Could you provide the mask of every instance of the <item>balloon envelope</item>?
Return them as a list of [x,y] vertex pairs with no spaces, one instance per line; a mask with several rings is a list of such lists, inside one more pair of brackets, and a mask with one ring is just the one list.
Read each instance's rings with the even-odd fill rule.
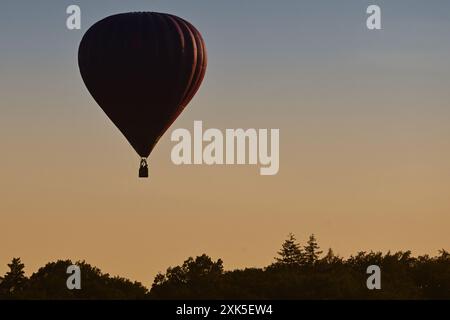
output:
[[86,32],[79,46],[78,58],[80,73],[91,95],[118,128],[141,157],[147,158],[159,139],[183,110],[198,90],[205,74],[207,63],[206,46],[199,31],[188,22],[173,15],[160,13],[140,12],[114,15],[97,22]]

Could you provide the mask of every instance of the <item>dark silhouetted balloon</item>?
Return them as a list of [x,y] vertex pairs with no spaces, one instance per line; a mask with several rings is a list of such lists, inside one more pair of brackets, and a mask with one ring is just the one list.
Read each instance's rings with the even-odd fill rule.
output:
[[79,46],[78,60],[80,72],[84,82],[94,99],[123,134],[142,159],[141,164],[140,176],[146,176],[146,159],[160,138],[188,104],[199,88],[205,74],[207,63],[206,46],[199,31],[188,22],[173,15],[160,13],[138,12],[113,15],[96,23],[86,32]]

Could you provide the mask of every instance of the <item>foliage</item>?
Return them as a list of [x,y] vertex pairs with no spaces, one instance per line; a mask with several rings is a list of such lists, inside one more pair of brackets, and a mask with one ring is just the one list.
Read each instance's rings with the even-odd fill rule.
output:
[[[75,263],[80,267],[81,280],[82,286],[81,290],[68,290],[66,283],[67,279],[70,275],[66,273],[69,266],[74,264],[69,260],[57,260],[59,261],[49,263],[27,278],[21,273],[21,278],[16,276],[15,279],[21,279],[17,284],[12,281],[3,281],[0,285],[0,298],[47,299],[141,299],[146,297],[147,289],[139,283],[118,277],[111,277],[107,274],[103,274],[99,269],[90,265],[83,261]],[[13,258],[13,262],[9,264],[11,271],[6,274],[5,279],[7,279],[13,270],[10,265],[15,265],[17,260]],[[20,294],[16,294],[18,286],[20,284]],[[7,294],[12,291],[15,294]]]
[[20,258],[13,258],[10,264],[8,264],[10,271],[8,271],[2,280],[0,284],[0,296],[7,298],[21,298],[24,290],[27,284],[27,278],[25,277],[24,264],[22,263]]
[[[8,266],[9,270],[0,280],[0,299],[450,299],[450,254],[445,249],[440,250],[438,256],[432,257],[428,255],[413,257],[410,251],[402,251],[394,253],[368,252],[360,252],[345,259],[336,255],[330,248],[324,257],[313,234],[303,248],[297,242],[293,234],[289,234],[288,238],[283,244],[273,264],[265,268],[247,268],[242,270],[224,271],[222,259],[215,261],[205,254],[185,260],[182,265],[168,268],[166,272],[156,275],[150,292],[140,283],[102,273],[99,269],[90,265],[83,261],[75,263],[80,267],[82,288],[78,290],[68,290],[66,284],[67,277],[66,268],[74,263],[69,260],[61,260],[49,263],[27,278],[24,271],[25,267],[19,258],[14,258]],[[368,290],[366,286],[367,275],[366,270],[369,265],[378,265],[381,269],[381,290]]]
[[275,258],[277,265],[291,266],[292,267],[301,265],[305,263],[306,257],[302,251],[299,244],[298,244],[294,234],[290,233],[287,240],[282,244],[282,247],[278,254],[280,256]]

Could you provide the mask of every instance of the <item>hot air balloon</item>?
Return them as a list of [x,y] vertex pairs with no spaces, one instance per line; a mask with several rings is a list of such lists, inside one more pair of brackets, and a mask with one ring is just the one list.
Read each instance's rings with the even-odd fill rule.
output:
[[207,61],[206,49],[202,36],[192,24],[174,15],[150,12],[134,12],[110,16],[96,23],[85,33],[79,46],[78,59],[79,69],[83,80],[93,98],[122,133],[141,158],[139,173],[139,177],[148,177],[148,168],[147,159],[160,138],[181,113],[195,95],[201,84],[206,71]]

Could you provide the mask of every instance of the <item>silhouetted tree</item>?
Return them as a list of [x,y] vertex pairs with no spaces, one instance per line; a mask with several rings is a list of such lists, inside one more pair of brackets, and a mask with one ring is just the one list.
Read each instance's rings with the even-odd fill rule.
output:
[[163,298],[169,295],[181,299],[196,297],[212,298],[216,297],[214,293],[218,281],[223,273],[223,263],[220,258],[215,262],[208,256],[204,254],[202,256],[198,256],[194,259],[190,257],[180,266],[172,267],[168,267],[166,274],[159,273],[155,278],[152,288],[152,297]]
[[440,249],[442,250],[439,250],[440,257],[439,255],[438,260],[444,261],[448,261],[450,258],[450,253],[444,249]]
[[66,283],[69,276],[66,272],[68,267],[74,264],[69,260],[59,260],[56,262],[52,262],[41,268],[30,277],[28,289],[25,297],[31,299],[144,299],[147,292],[147,289],[139,283],[118,277],[110,277],[109,274],[104,274],[97,268],[90,265],[83,261],[75,263],[80,267],[81,281],[81,290],[68,290]]
[[[150,293],[141,283],[103,273],[99,269],[82,261],[76,263],[81,269],[81,290],[68,290],[66,283],[69,276],[66,272],[68,267],[73,264],[70,260],[61,260],[47,264],[36,272],[28,279],[24,273],[24,265],[17,257],[8,265],[10,270],[0,280],[0,299],[450,299],[450,253],[443,249],[439,251],[439,255],[432,257],[428,255],[413,257],[410,251],[389,252],[385,254],[378,252],[359,252],[346,259],[336,256],[330,248],[323,258],[319,259],[320,252],[315,237],[311,236],[303,253],[292,234],[288,239],[284,242],[276,262],[267,268],[247,268],[243,270],[224,271],[222,260],[213,261],[210,257],[204,254],[195,258],[190,257],[179,266],[171,267],[164,273],[156,274]],[[369,265],[378,265],[382,271],[382,290],[368,290],[366,285],[367,275],[366,270]]]
[[286,266],[300,266],[305,262],[305,258],[299,244],[298,244],[294,234],[290,233],[287,238],[284,242],[281,249],[278,253],[279,257],[275,257],[276,264]]
[[3,279],[0,284],[0,297],[9,298],[20,298],[22,295],[25,288],[27,284],[27,278],[25,275],[24,269],[25,267],[20,258],[13,258],[11,262],[8,266],[10,270],[8,271]]
[[322,262],[326,264],[331,265],[338,263],[342,263],[342,258],[334,254],[333,250],[330,248],[329,248],[326,255],[322,258]]
[[307,242],[307,244],[304,248],[304,252],[305,260],[308,265],[313,265],[318,259],[322,251],[319,251],[320,247],[318,245],[315,237],[313,233]]

